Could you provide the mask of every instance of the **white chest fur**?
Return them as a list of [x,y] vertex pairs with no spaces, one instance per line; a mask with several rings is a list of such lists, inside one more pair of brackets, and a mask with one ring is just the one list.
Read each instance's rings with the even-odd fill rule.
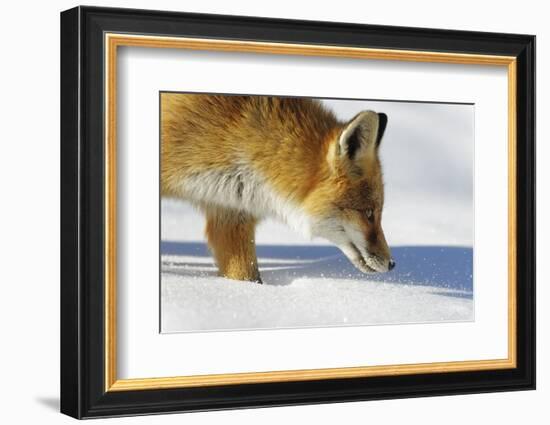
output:
[[311,220],[298,204],[277,193],[269,184],[267,180],[257,172],[246,166],[237,166],[222,170],[210,170],[186,176],[181,183],[181,193],[182,197],[196,203],[209,203],[219,206],[245,211],[259,219],[268,218],[275,218],[284,222],[297,232],[308,238],[311,238]]

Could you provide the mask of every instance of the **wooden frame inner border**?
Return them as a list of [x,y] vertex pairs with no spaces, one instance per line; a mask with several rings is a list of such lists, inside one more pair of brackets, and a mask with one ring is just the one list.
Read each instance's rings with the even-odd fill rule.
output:
[[[516,273],[517,243],[516,214],[516,162],[517,140],[516,115],[516,88],[517,84],[516,57],[506,56],[366,48],[226,40],[106,33],[104,38],[105,54],[105,141],[105,289],[105,373],[104,377],[105,391],[127,391],[242,384],[403,375],[426,373],[440,373],[508,369],[515,368],[517,364],[516,341],[517,322]],[[508,77],[508,357],[504,359],[354,367],[278,371],[130,379],[117,379],[116,365],[117,361],[116,286],[116,266],[117,262],[116,247],[116,162],[116,136],[117,50],[119,46],[239,52],[384,60],[502,66],[507,67]]]

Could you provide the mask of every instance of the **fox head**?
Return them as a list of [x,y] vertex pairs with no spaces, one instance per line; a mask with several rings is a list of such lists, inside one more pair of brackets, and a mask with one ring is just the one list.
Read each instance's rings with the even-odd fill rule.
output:
[[325,169],[324,176],[308,198],[308,210],[314,218],[311,228],[312,235],[325,238],[335,244],[359,270],[366,273],[390,271],[395,265],[381,225],[384,197],[384,190],[382,172],[378,151],[387,123],[387,115],[371,111],[363,111],[338,130],[329,143],[326,157],[327,165]]

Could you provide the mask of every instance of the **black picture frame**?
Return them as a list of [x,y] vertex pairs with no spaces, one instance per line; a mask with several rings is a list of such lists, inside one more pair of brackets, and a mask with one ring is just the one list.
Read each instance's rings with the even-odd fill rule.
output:
[[[61,412],[76,418],[81,418],[321,403],[535,389],[535,36],[526,35],[443,30],[199,14],[88,7],[78,7],[61,12]],[[286,382],[113,392],[105,391],[104,288],[104,180],[105,174],[104,153],[104,36],[106,32],[146,34],[287,43],[514,56],[517,61],[517,259],[517,367],[512,369]]]

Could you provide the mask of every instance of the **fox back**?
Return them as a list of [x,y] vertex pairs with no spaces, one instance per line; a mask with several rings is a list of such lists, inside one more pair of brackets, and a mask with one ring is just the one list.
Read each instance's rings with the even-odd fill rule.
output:
[[336,244],[357,268],[365,272],[388,271],[394,264],[381,226],[384,192],[378,149],[387,123],[387,115],[365,110],[347,122],[342,122],[319,101],[311,99],[258,96],[231,96],[161,93],[161,187],[163,196],[178,197],[189,201],[205,211],[222,210],[241,213],[256,220],[271,217],[281,220],[307,237],[322,237]]

